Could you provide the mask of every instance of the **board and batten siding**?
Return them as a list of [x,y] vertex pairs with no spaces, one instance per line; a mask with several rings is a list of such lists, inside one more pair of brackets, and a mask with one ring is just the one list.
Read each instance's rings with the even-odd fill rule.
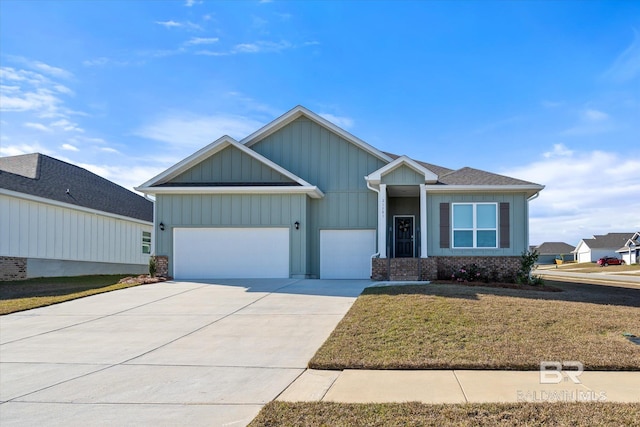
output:
[[172,183],[219,183],[227,182],[244,183],[289,183],[293,182],[292,180],[254,158],[232,146],[229,146],[201,162],[169,181]]
[[381,183],[385,184],[394,185],[417,185],[425,183],[425,179],[424,174],[419,173],[406,165],[402,165],[382,176]]
[[320,229],[377,229],[377,194],[366,187],[365,177],[387,163],[329,130],[306,118],[301,117],[263,139],[252,145],[252,149],[310,183],[317,186],[326,195],[322,198],[309,200],[307,236],[309,253],[307,254],[308,276],[320,277]]
[[[156,255],[168,255],[171,261],[173,254],[173,227],[237,227],[241,228],[252,227],[290,227],[290,275],[306,275],[306,262],[307,258],[306,239],[307,195],[301,194],[158,194],[156,200],[156,224],[162,222],[165,226],[164,232],[156,228]],[[293,226],[296,221],[300,222],[300,230],[296,230]],[[170,260],[169,274],[173,275],[173,264]]]
[[[428,256],[463,256],[467,255],[478,256],[519,256],[524,251],[528,251],[528,204],[525,193],[497,193],[453,194],[431,193],[427,192]],[[492,202],[497,203],[509,203],[510,243],[509,248],[483,249],[466,249],[440,248],[440,203],[462,203],[466,202],[472,203]],[[498,228],[498,239],[501,232]],[[452,240],[449,235],[450,245]]]
[[108,263],[137,264],[148,265],[149,254],[142,254],[142,231],[152,232],[152,225],[88,212],[0,194],[0,256],[13,256],[18,257]]

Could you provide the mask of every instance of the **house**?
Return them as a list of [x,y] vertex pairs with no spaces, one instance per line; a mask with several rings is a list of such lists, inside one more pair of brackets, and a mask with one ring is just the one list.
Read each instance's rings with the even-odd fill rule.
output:
[[572,252],[575,248],[567,243],[561,242],[545,242],[540,245],[531,247],[531,250],[535,250],[539,253],[538,264],[553,264],[556,259],[562,259],[566,261],[573,260],[574,257]]
[[263,277],[306,278],[362,278],[408,280],[449,277],[454,269],[473,263],[513,275],[519,266],[519,255],[528,248],[528,202],[544,188],[540,185],[467,167],[454,170],[381,151],[302,106],[298,106],[240,141],[225,135],[135,189],[156,196],[156,254],[166,273],[177,278],[240,278]]
[[93,274],[147,273],[149,256],[152,251],[151,238],[153,227],[153,203],[134,193],[84,169],[42,154],[37,153],[0,158],[0,281],[35,277],[68,276]]
[[624,246],[616,251],[627,264],[631,264],[640,263],[640,231],[634,234],[630,239],[628,239]]
[[593,238],[581,240],[573,251],[576,261],[580,263],[587,262],[594,262],[604,256],[615,256],[617,250],[623,246],[633,237],[634,233],[630,232],[625,233],[609,233],[605,235],[594,235]]

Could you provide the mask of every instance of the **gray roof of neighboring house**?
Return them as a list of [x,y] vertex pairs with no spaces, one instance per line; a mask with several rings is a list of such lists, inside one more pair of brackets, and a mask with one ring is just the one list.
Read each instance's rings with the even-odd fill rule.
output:
[[0,158],[0,188],[88,208],[151,222],[153,221],[153,203],[143,197],[93,173],[79,167],[39,153],[30,154]]
[[627,233],[609,233],[605,235],[594,235],[592,239],[583,239],[584,243],[591,249],[617,249],[625,245],[627,241],[633,237],[634,232],[629,232]]
[[566,254],[570,253],[575,249],[574,246],[568,244],[563,242],[545,242],[540,245],[534,247],[540,255],[551,255]]
[[[534,183],[485,171],[467,167],[462,168],[457,170],[453,170],[448,168],[423,162],[416,160],[416,162],[438,175],[438,184],[456,185],[538,185]],[[383,152],[394,160],[400,156],[395,154]]]

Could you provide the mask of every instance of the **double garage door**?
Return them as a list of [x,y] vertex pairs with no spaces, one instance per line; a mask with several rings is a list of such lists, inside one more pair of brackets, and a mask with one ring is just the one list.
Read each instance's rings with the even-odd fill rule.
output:
[[[174,233],[174,276],[179,279],[236,278],[290,278],[290,228],[175,228]],[[370,257],[375,251],[375,230],[320,230],[320,277],[324,279],[364,279],[370,277]]]

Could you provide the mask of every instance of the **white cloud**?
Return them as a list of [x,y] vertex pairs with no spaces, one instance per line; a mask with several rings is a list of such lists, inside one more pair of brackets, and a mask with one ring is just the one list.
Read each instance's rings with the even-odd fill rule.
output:
[[14,156],[18,155],[36,153],[49,154],[52,152],[38,143],[33,144],[16,144],[8,145],[4,144],[0,145],[0,156]]
[[571,127],[561,132],[561,135],[586,135],[602,133],[610,131],[614,128],[611,118],[608,113],[592,108],[586,108],[579,112],[578,123]]
[[28,122],[24,123],[25,128],[26,127],[38,130],[45,132],[52,132],[52,129],[40,123]]
[[111,153],[116,154],[120,154],[120,151],[117,150],[113,148],[109,147],[100,147],[99,150],[103,152]]
[[327,113],[319,113],[319,115],[327,120],[332,123],[342,128],[347,129],[351,128],[354,124],[354,120],[351,118],[342,116],[342,117]]
[[194,37],[184,43],[186,44],[184,45],[194,45],[213,44],[219,42],[219,38],[206,38]]
[[78,152],[79,150],[78,148],[70,144],[65,143],[64,145],[63,143],[61,147],[63,150],[70,151]]
[[166,168],[163,166],[141,166],[121,165],[117,166],[107,165],[100,165],[89,163],[75,163],[79,166],[86,169],[127,189],[134,191],[134,187],[136,187],[162,172]]
[[179,27],[183,26],[183,24],[172,20],[167,20],[169,21],[156,21],[155,23],[159,25],[163,26],[167,28]]
[[53,77],[67,79],[73,78],[73,74],[63,69],[56,67],[37,61],[33,62],[33,67]]
[[51,126],[58,128],[65,131],[83,132],[85,131],[81,128],[75,123],[69,121],[69,120],[65,119],[61,119],[57,121],[52,123],[51,122]]
[[609,115],[606,113],[598,110],[592,109],[587,109],[583,112],[583,116],[586,121],[597,122],[599,122],[605,120],[609,118]]
[[224,114],[218,115],[202,115],[177,112],[170,112],[137,129],[133,134],[146,138],[167,143],[171,146],[178,148],[200,148],[210,143],[224,135],[229,135],[236,139],[241,139],[265,124],[246,116]]
[[569,157],[573,155],[573,151],[568,149],[564,144],[554,144],[553,149],[552,151],[545,152],[543,153],[543,157],[547,158],[558,157]]
[[275,53],[277,53],[297,47],[290,42],[283,40],[279,42],[267,41],[258,41],[251,43],[244,43],[236,44],[232,49],[219,51],[202,50],[194,52],[199,55],[212,56],[223,56],[241,54]]
[[640,76],[640,33],[634,29],[634,38],[630,45],[621,53],[618,56],[611,67],[604,73],[604,77],[618,83],[622,83],[631,81]]
[[530,240],[533,245],[548,241],[563,241],[575,245],[583,238],[614,231],[637,231],[640,227],[640,198],[632,196],[640,193],[640,181],[633,172],[637,170],[637,158],[640,158],[640,152],[581,151],[571,150],[561,144],[555,144],[553,149],[544,154],[542,159],[504,172],[505,174],[545,185],[545,189],[540,193],[540,197],[530,203]]
[[187,7],[191,7],[197,4],[201,4],[204,2],[201,0],[185,0],[185,6]]

